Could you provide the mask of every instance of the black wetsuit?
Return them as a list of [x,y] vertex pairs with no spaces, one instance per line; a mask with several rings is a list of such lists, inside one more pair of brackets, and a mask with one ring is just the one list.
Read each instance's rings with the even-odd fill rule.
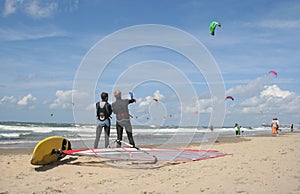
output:
[[116,120],[117,140],[117,147],[121,147],[121,142],[123,134],[123,129],[125,128],[127,135],[129,143],[134,147],[135,147],[135,144],[132,133],[132,127],[131,125],[129,112],[128,108],[128,104],[135,102],[135,100],[134,99],[130,100],[126,99],[116,99],[116,101],[112,103],[112,106],[113,112],[116,116]]

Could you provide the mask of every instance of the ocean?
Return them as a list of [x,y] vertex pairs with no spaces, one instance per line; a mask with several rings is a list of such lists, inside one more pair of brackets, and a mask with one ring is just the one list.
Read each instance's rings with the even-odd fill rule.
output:
[[[67,138],[71,141],[73,149],[86,148],[92,148],[95,137],[96,126],[89,124],[82,124],[54,123],[41,123],[19,122],[0,122],[0,148],[34,148],[37,143],[43,139],[50,136],[62,136]],[[133,132],[135,141],[137,146],[166,145],[176,143],[201,143],[207,141],[207,138],[219,136],[228,137],[235,136],[235,131],[234,127],[226,127],[214,128],[212,132],[209,127],[168,127],[146,126],[133,126]],[[256,127],[242,127],[240,131],[243,131],[243,136],[251,136],[267,134],[271,134],[271,128],[268,126],[260,126]],[[112,143],[116,138],[116,131],[115,126],[112,126],[110,138]],[[287,125],[281,127],[282,133],[290,132],[290,127]],[[104,147],[104,140],[103,133],[102,131],[99,147]],[[299,126],[295,124],[294,131],[300,131]],[[124,130],[123,140],[127,142],[127,136]]]

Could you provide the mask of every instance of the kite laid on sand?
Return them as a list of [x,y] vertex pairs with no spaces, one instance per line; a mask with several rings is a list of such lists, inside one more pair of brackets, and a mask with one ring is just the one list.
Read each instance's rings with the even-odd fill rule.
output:
[[126,167],[135,166],[135,167],[139,164],[145,165],[150,164],[154,165],[160,163],[160,164],[168,162],[182,162],[195,161],[219,157],[225,156],[230,154],[222,153],[217,151],[211,150],[203,150],[183,148],[150,148],[142,147],[144,148],[133,147],[129,144],[122,141],[127,147],[115,148],[101,148],[95,149],[89,148],[76,150],[72,150],[70,141],[64,137],[58,136],[51,136],[41,141],[36,145],[32,154],[31,163],[33,165],[45,165],[61,161],[66,155],[77,156],[96,157],[107,164],[114,164],[114,166],[118,166],[118,163],[126,162]]

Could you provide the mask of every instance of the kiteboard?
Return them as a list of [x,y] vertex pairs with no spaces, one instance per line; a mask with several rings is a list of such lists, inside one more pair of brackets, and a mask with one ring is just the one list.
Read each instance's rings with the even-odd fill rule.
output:
[[46,138],[41,141],[36,145],[32,154],[31,163],[33,165],[43,165],[51,163],[57,161],[61,159],[66,155],[61,152],[56,152],[59,150],[71,150],[71,144],[69,140],[68,142],[68,139],[58,136],[52,136],[47,138]]

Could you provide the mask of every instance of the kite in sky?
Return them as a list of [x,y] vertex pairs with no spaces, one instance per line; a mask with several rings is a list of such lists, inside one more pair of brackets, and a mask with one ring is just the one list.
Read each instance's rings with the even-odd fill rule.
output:
[[272,74],[276,76],[277,78],[277,74],[278,75],[276,71],[272,70],[271,71],[270,69],[269,74]]
[[233,101],[234,101],[234,98],[231,96],[227,96],[225,99],[225,100],[230,99]]
[[221,27],[221,24],[218,22],[215,21],[211,22],[211,23],[209,27],[209,33],[213,36],[214,36],[216,27],[219,26],[217,27]]

